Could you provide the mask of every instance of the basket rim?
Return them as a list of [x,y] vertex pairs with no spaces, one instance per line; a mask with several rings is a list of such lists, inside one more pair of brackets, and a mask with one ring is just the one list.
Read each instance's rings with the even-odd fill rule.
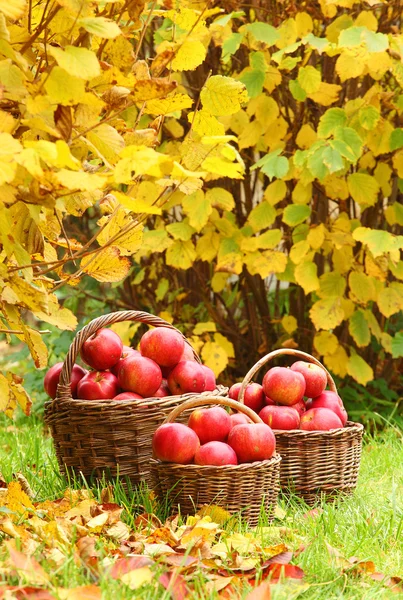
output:
[[207,465],[185,464],[165,462],[154,458],[149,459],[152,466],[158,468],[160,467],[173,469],[178,471],[182,469],[195,472],[201,472],[204,470],[217,470],[218,472],[227,470],[236,472],[236,471],[248,469],[249,470],[259,468],[266,465],[267,467],[275,465],[281,462],[282,458],[278,452],[275,452],[271,458],[261,461],[257,461],[246,463],[241,463],[237,465]]
[[277,436],[285,437],[289,436],[302,437],[324,437],[326,438],[339,437],[348,432],[361,432],[365,429],[362,423],[347,421],[345,426],[342,428],[338,428],[327,431],[316,430],[310,431],[303,430],[299,429],[287,430],[283,430],[273,429],[273,433]]
[[176,403],[180,400],[192,399],[196,396],[211,395],[217,395],[217,399],[223,394],[228,393],[228,388],[218,384],[214,391],[197,392],[190,392],[180,395],[172,395],[164,397],[153,397],[138,399],[125,399],[121,400],[109,399],[90,400],[82,399],[76,399],[71,397],[57,397],[52,400],[47,400],[44,404],[46,410],[56,405],[57,408],[68,407],[82,408],[89,407],[102,410],[107,407],[113,407],[117,406],[131,409],[134,408],[144,408],[165,407]]

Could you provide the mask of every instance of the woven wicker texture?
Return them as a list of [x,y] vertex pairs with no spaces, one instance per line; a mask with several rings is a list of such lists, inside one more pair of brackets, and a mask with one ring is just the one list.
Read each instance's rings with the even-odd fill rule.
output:
[[[154,489],[160,501],[168,501],[172,512],[179,512],[183,515],[193,514],[204,505],[219,505],[231,512],[240,512],[251,526],[256,526],[262,509],[270,522],[273,518],[279,489],[278,477],[281,457],[277,454],[270,459],[263,461],[238,465],[211,466],[187,465],[166,463],[152,459],[152,472],[154,479]],[[173,422],[183,411],[210,404],[227,406],[245,413],[255,422],[260,423],[261,419],[253,411],[233,400],[226,398],[208,397],[199,397],[188,401],[174,410],[164,422]]]
[[[134,486],[145,480],[150,485],[150,462],[152,451],[152,436],[155,430],[164,420],[173,408],[187,399],[195,397],[195,394],[152,399],[115,401],[111,400],[79,400],[71,398],[70,379],[73,366],[85,340],[101,328],[121,321],[137,321],[157,327],[166,327],[179,331],[169,323],[145,312],[133,311],[120,311],[96,318],[78,332],[68,351],[61,374],[56,399],[45,404],[45,419],[51,431],[60,468],[62,473],[79,476],[81,472],[85,479],[127,477]],[[225,395],[228,389],[220,386],[213,392],[205,392],[206,395]],[[200,362],[199,357],[194,353],[196,360]]]
[[[292,492],[304,499],[307,504],[312,505],[322,498],[329,501],[342,494],[350,494],[356,489],[362,449],[363,424],[347,422],[346,427],[329,431],[312,431],[294,430],[286,431],[274,430],[276,438],[276,448],[282,458],[280,469],[280,487],[284,493]],[[330,374],[320,362],[309,354],[293,349],[280,349],[272,352],[263,357],[252,367],[243,380],[238,400],[243,403],[245,389],[257,372],[276,357],[287,355],[313,363],[326,371],[329,389],[337,393],[337,388]]]

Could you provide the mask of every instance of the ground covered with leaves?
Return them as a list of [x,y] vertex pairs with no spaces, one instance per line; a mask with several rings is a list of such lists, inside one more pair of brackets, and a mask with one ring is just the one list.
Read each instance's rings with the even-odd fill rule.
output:
[[181,599],[234,598],[257,600],[272,598],[299,598],[320,599],[339,598],[370,599],[395,597],[403,592],[403,510],[403,463],[402,434],[393,428],[375,439],[367,436],[358,488],[354,497],[331,505],[318,505],[313,510],[294,499],[280,498],[274,523],[269,525],[263,515],[259,527],[249,529],[238,514],[231,517],[224,510],[209,506],[200,514],[183,519],[166,513],[166,507],[156,505],[151,494],[145,490],[127,493],[120,484],[91,488],[82,481],[66,482],[60,477],[51,442],[44,434],[41,422],[29,421],[16,426],[1,422],[0,462],[2,474],[0,482],[0,598],[29,598],[39,600],[89,600],[103,598]]

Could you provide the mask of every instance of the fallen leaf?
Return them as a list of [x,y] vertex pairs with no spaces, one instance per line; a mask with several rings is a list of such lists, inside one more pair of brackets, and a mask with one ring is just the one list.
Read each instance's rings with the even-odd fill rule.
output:
[[95,585],[87,585],[85,586],[81,586],[69,589],[58,588],[57,592],[60,600],[101,600],[102,597],[101,588]]
[[287,578],[298,579],[303,579],[305,575],[304,571],[300,568],[296,566],[288,564],[282,564],[272,563],[264,572],[265,576],[270,578],[271,583],[275,583],[279,581]]
[[163,586],[170,594],[173,600],[182,600],[189,596],[190,592],[182,575],[176,569],[168,573],[164,573],[160,576],[159,581]]
[[120,577],[120,581],[128,586],[132,590],[136,589],[142,586],[143,584],[151,582],[155,578],[153,573],[148,566],[144,566],[130,571],[126,573]]
[[[6,586],[0,588],[0,599],[12,598],[15,600],[56,600],[56,597],[52,595],[47,591],[43,589],[29,586]],[[12,595],[7,594],[8,591]]]
[[245,600],[269,600],[271,599],[271,595],[270,584],[267,582],[263,582],[259,585],[246,596]]
[[214,592],[218,592],[230,585],[234,578],[233,576],[210,575],[209,580],[204,586],[208,594],[212,594]]
[[148,528],[151,526],[155,528],[161,527],[162,525],[161,521],[153,514],[147,513],[143,513],[138,516],[134,522],[135,529]]
[[18,575],[23,577],[29,583],[41,585],[49,583],[49,576],[39,563],[31,556],[27,556],[16,549],[14,539],[4,543],[9,553],[9,557],[8,564],[18,572]]
[[323,513],[323,509],[319,507],[320,508],[315,508],[308,511],[303,515],[303,518],[307,519],[310,518],[315,518],[319,516]]
[[143,556],[131,556],[120,559],[114,563],[108,573],[110,577],[116,579],[120,579],[124,575],[129,572],[137,569],[150,566],[154,564],[154,561],[147,557]]
[[105,533],[105,535],[118,541],[122,541],[127,539],[130,534],[130,529],[126,524],[120,521],[110,527]]
[[274,517],[278,520],[282,520],[286,517],[287,513],[287,512],[278,505],[277,504],[275,508]]
[[222,525],[228,521],[232,518],[232,514],[228,511],[221,507],[217,505],[203,505],[197,512],[197,516],[203,517],[208,516],[212,519],[212,521],[220,525]]
[[198,558],[190,556],[183,554],[176,553],[172,553],[165,556],[163,555],[159,556],[159,561],[171,566],[178,567],[188,568],[195,565],[199,562]]
[[100,495],[102,505],[103,504],[109,503],[113,503],[114,501],[114,489],[112,485],[108,485],[107,487],[102,489]]

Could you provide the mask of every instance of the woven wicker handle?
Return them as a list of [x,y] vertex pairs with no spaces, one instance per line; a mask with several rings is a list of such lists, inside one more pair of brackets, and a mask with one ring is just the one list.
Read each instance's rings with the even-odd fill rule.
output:
[[[71,392],[70,389],[71,373],[77,357],[85,341],[92,335],[100,329],[111,324],[126,321],[132,321],[144,323],[157,327],[166,327],[176,331],[180,334],[186,343],[190,344],[184,335],[172,325],[166,321],[149,313],[140,311],[118,311],[94,319],[78,332],[70,347],[65,359],[61,373],[56,397],[65,396],[69,397]],[[200,363],[200,359],[196,352],[192,348],[195,359]]]
[[164,424],[173,422],[181,413],[187,409],[194,408],[208,404],[220,405],[227,406],[245,414],[255,423],[263,423],[262,419],[252,410],[243,404],[229,398],[216,397],[212,396],[207,396],[188,400],[178,406],[168,415],[164,421]]
[[263,357],[249,370],[244,379],[241,386],[238,397],[238,402],[243,403],[245,391],[247,386],[250,382],[255,374],[265,365],[274,358],[283,355],[288,355],[297,357],[303,359],[320,367],[326,372],[327,378],[327,382],[331,390],[337,393],[337,387],[332,377],[322,363],[308,353],[293,349],[280,349],[269,353]]

